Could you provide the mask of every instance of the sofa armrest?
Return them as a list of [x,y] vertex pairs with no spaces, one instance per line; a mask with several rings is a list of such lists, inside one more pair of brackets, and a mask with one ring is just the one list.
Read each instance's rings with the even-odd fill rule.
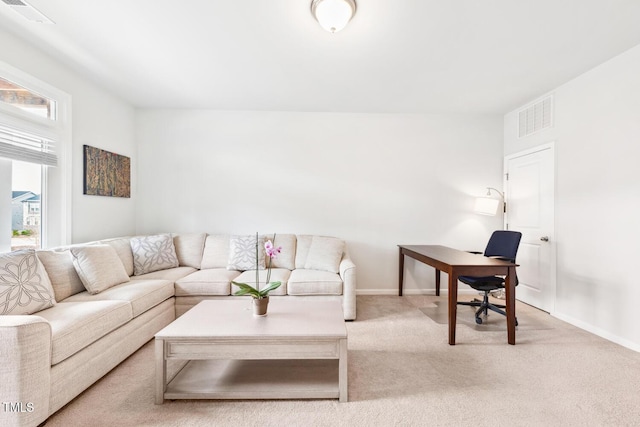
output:
[[356,320],[356,266],[350,258],[348,254],[344,254],[339,266],[339,274],[343,282],[343,307],[345,320]]
[[2,315],[0,319],[0,377],[2,381],[0,388],[0,426],[35,426],[46,420],[49,414],[51,351],[51,327],[45,319],[36,315]]

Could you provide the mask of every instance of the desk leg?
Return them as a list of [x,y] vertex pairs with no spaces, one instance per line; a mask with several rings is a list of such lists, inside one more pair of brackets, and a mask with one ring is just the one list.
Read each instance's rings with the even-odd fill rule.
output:
[[435,271],[435,288],[436,296],[440,296],[440,291],[441,275],[441,271],[437,269]]
[[453,269],[449,274],[448,291],[448,303],[449,325],[449,345],[455,345],[455,341],[457,309],[457,289],[458,275],[457,270]]
[[398,295],[401,296],[403,295],[403,281],[404,261],[404,255],[402,249],[403,248],[399,248],[399,288]]
[[508,270],[508,274],[505,280],[506,306],[508,337],[508,343],[515,346],[515,334],[516,328],[515,321],[516,317],[515,312],[515,267],[510,267]]

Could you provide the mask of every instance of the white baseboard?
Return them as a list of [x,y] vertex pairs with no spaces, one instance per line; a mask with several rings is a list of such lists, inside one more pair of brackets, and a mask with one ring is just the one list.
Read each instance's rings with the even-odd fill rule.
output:
[[[392,289],[356,289],[356,295],[398,295],[398,291],[397,287]],[[407,296],[414,295],[430,295],[435,296],[435,289],[404,289],[402,294]],[[479,293],[472,289],[458,289],[458,295],[476,295]],[[448,295],[448,289],[442,287],[440,291],[441,296],[444,295]]]
[[552,312],[551,315],[561,320],[586,331],[592,333],[605,339],[630,349],[640,353],[640,345],[606,331],[587,323],[564,314],[556,312]]

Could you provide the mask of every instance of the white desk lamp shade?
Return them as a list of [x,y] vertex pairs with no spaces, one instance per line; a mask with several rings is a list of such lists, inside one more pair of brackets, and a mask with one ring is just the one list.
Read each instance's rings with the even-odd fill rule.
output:
[[500,202],[500,200],[494,198],[486,197],[477,197],[476,199],[474,211],[479,214],[492,216],[496,216]]
[[315,4],[314,13],[316,18],[322,27],[326,30],[333,33],[339,31],[344,28],[353,16],[354,10],[350,4],[350,3],[345,0],[320,0]]

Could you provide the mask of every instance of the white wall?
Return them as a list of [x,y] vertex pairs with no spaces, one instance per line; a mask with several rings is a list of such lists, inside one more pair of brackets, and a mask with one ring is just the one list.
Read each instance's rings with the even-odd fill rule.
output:
[[[358,288],[361,293],[397,293],[397,244],[444,244],[466,249],[483,249],[491,230],[500,227],[500,218],[482,217],[472,213],[474,196],[484,194],[485,186],[502,187],[502,118],[495,116],[461,116],[262,112],[222,112],[199,110],[140,110],[138,114],[138,199],[137,232],[200,231],[227,233],[269,232],[330,235],[345,238],[358,268]],[[433,269],[407,262],[407,288],[415,290],[419,281],[421,289],[433,288]]]
[[[0,194],[7,195],[11,194],[12,190],[11,185],[12,178],[11,171],[11,161],[0,157]],[[12,203],[2,203],[0,206],[0,224],[10,224],[12,220]],[[5,251],[9,251],[11,247],[11,243],[12,235],[9,233],[0,233],[0,252]]]
[[[115,97],[33,46],[10,33],[0,29],[0,60],[65,92],[72,96],[72,174],[71,242],[79,242],[133,233],[135,220],[135,191],[136,175],[134,109],[128,104]],[[82,145],[87,144],[131,157],[132,165],[132,198],[124,199],[83,195],[83,156]]]
[[519,141],[516,136],[517,111],[507,114],[504,121],[505,155],[550,141],[556,141],[556,184],[557,296],[554,315],[617,342],[640,351],[640,329],[638,321],[638,304],[640,300],[640,290],[632,268],[640,259],[640,214],[640,77],[640,45],[559,87],[553,92],[555,97],[555,127]]

